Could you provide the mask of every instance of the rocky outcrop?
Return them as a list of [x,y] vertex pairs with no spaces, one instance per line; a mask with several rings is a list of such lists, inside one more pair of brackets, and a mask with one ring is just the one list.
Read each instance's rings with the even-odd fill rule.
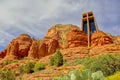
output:
[[33,41],[33,42],[30,48],[28,55],[28,57],[39,58],[43,57],[47,55],[53,54],[59,47],[58,40],[54,39],[48,39],[44,38],[43,40],[39,41]]
[[6,48],[4,51],[0,52],[0,58],[4,58],[6,54]]
[[114,44],[119,45],[120,45],[120,36],[113,36],[113,40]]
[[58,24],[53,26],[47,31],[49,32],[47,32],[45,37],[47,37],[54,38],[52,37],[56,38],[63,37],[61,36],[67,33],[67,32],[73,29],[80,29],[76,26],[71,24],[62,25],[64,24]]
[[76,47],[72,48],[68,48],[61,50],[61,52],[66,59],[68,60],[77,59],[75,58],[80,58],[81,59],[82,58],[89,57],[89,48],[85,47]]
[[61,25],[63,24],[59,24],[52,26],[48,31],[46,34],[45,38],[53,38],[57,39],[59,43],[59,47],[61,48],[65,48],[65,41],[67,32],[68,32],[74,29],[80,29],[76,26],[71,24]]
[[49,55],[55,53],[55,51],[59,48],[63,48],[63,43],[62,39],[66,37],[66,33],[71,30],[75,29],[79,29],[77,26],[70,24],[65,25],[59,24],[52,26],[48,31],[46,34],[46,36],[41,40],[33,40],[32,44],[28,53],[28,57],[39,58],[43,57],[47,55]]
[[[38,46],[37,41],[33,41],[29,51],[28,53],[28,57],[34,58],[38,57]],[[39,42],[39,41],[38,40],[38,42]]]
[[89,54],[90,56],[94,56],[102,54],[109,54],[107,53],[116,54],[120,54],[120,45],[112,44],[108,44],[110,45],[97,46],[90,49]]
[[114,42],[113,41],[111,37],[105,33],[101,31],[99,31],[94,33],[93,33],[91,38],[91,42],[92,46],[101,46],[106,44],[110,44]]
[[86,47],[87,45],[87,36],[83,31],[76,29],[75,29],[71,30],[71,31],[67,33],[66,38],[67,46],[65,47],[69,48],[83,46],[81,47]]
[[[9,59],[10,58],[10,59],[19,58],[17,59],[24,57],[28,55],[28,52],[30,48],[32,41],[31,37],[29,35],[25,34],[21,34],[19,37],[11,41],[9,45],[8,45],[6,49],[6,53],[4,54],[6,54],[5,59]],[[10,57],[10,56],[11,56],[12,57]]]
[[[5,48],[5,50],[0,53],[0,58],[11,59],[9,60],[16,59],[14,58],[20,59],[24,57],[40,58],[54,53],[58,49],[64,50],[64,49],[68,50],[74,48],[72,52],[73,52],[72,54],[76,53],[76,56],[78,52],[81,57],[84,57],[89,54],[89,48],[87,48],[88,43],[88,39],[87,34],[86,34],[82,31],[76,26],[71,24],[64,25],[60,24],[53,26],[49,29],[44,38],[40,40],[32,39],[29,35],[25,34],[22,34],[17,38],[11,41],[9,45]],[[92,47],[98,47],[99,45],[100,49],[101,47],[107,44],[111,44],[114,43],[119,45],[117,46],[119,46],[120,42],[120,37],[118,36],[114,37],[101,31],[100,31],[93,33],[91,36],[91,43]],[[97,52],[97,49],[99,49],[99,48],[94,48],[93,53],[91,50],[90,53],[91,55]],[[77,47],[81,47],[79,51],[77,48]],[[82,48],[84,51],[85,52],[81,52]],[[120,48],[118,47],[117,47],[115,48],[118,49]],[[108,50],[109,48],[106,49],[107,52]],[[113,47],[110,48],[110,49],[113,49]],[[104,51],[103,49],[100,50],[103,50],[102,52]],[[75,53],[74,51],[75,49]],[[85,50],[86,49],[88,50]],[[71,53],[71,50],[70,51]]]

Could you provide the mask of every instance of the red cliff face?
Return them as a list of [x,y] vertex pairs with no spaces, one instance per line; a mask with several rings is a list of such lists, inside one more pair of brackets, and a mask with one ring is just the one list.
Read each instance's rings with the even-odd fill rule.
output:
[[59,47],[63,49],[64,47],[65,49],[66,43],[66,34],[70,31],[74,29],[80,29],[76,26],[71,24],[64,25],[60,24],[53,26],[47,31],[49,32],[47,32],[45,37],[48,38],[54,38],[58,40],[59,46]]
[[78,27],[74,25],[70,24],[66,25],[58,24],[59,25],[55,25],[50,28],[46,34],[46,36],[41,40],[35,40],[33,41],[29,51],[28,53],[28,57],[39,58],[43,57],[47,55],[49,55],[55,53],[56,50],[60,48],[65,48],[63,46],[65,45],[62,43],[62,39],[66,37],[66,33],[71,30],[74,29],[78,29]]
[[91,38],[91,42],[92,46],[100,46],[108,44],[112,44],[113,42],[112,37],[101,31],[99,31],[94,33],[93,33]]
[[45,56],[48,55],[53,54],[59,47],[58,40],[54,39],[44,39],[40,41],[38,40],[39,41],[35,40],[37,41],[33,41],[28,54],[28,57],[36,58],[40,58]]
[[[57,49],[61,49],[61,50],[65,51],[66,47],[69,52],[69,48],[74,48],[73,53],[73,54],[75,53],[74,50],[78,53],[79,53],[79,50],[76,50],[77,49],[76,47],[82,47],[87,50],[87,54],[86,52],[85,56],[89,54],[89,48],[88,50],[87,47],[88,43],[87,34],[86,34],[77,27],[77,26],[69,24],[70,25],[56,25],[51,27],[46,34],[46,35],[43,39],[39,40],[33,39],[28,35],[26,34],[22,34],[17,38],[11,41],[7,47],[6,46],[5,50],[0,53],[0,58],[9,59],[16,59],[14,58],[20,59],[24,57],[36,58],[40,58],[54,53]],[[97,32],[92,34],[91,37],[91,45],[94,47],[98,47],[98,45],[101,49],[103,53],[105,50],[103,50],[105,48],[100,46],[105,46],[107,44],[114,44],[114,43],[119,46],[118,47],[111,47],[106,48],[106,50],[107,51],[111,51],[115,48],[114,50],[114,51],[119,50],[120,38],[119,36],[113,38],[113,36],[111,36],[101,31],[99,31]],[[94,51],[97,51],[98,48],[93,48],[93,50],[92,49],[90,50],[91,54],[92,54],[96,53]],[[84,53],[85,52],[80,52],[80,55]],[[94,50],[95,49],[97,50]]]
[[13,58],[19,58],[17,59],[22,58],[28,55],[28,52],[30,48],[32,41],[31,37],[29,35],[25,34],[21,34],[19,37],[11,41],[9,45],[7,46],[6,50],[6,54],[5,58],[9,58],[10,54]]
[[78,29],[73,29],[75,30],[71,30],[71,31],[67,33],[66,37],[67,47],[66,45],[67,48],[80,47],[80,46],[85,47],[87,46],[87,35],[82,31]]
[[0,58],[4,58],[6,54],[6,50],[5,50],[1,52],[0,53]]

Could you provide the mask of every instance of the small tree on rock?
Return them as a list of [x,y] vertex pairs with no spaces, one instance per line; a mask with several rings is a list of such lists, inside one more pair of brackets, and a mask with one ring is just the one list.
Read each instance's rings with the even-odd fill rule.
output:
[[54,65],[58,67],[59,66],[63,65],[63,56],[60,51],[61,50],[57,50],[55,56],[51,57],[50,62],[51,65]]

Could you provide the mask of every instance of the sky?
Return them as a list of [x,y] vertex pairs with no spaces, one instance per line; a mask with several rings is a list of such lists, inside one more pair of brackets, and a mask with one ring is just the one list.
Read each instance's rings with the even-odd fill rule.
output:
[[94,15],[96,19],[99,29],[108,33],[110,33],[113,35],[120,35],[120,28],[119,30],[120,24],[120,9],[119,11],[120,5],[120,0],[0,0],[0,51],[4,49],[8,44],[11,40],[19,36],[20,34],[25,33],[29,34],[30,36],[38,39],[43,38],[48,30],[52,25],[59,24],[73,24],[79,26],[77,27],[81,27],[81,17],[82,13],[92,11],[94,12]]

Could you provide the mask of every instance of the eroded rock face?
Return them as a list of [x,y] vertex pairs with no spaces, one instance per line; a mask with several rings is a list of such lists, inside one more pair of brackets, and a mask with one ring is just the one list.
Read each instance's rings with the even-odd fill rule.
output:
[[56,50],[57,48],[58,50],[59,46],[58,40],[54,39],[50,39],[47,43],[48,49],[48,54],[54,53]]
[[46,32],[46,37],[52,37],[50,38],[56,37],[58,38],[63,36],[61,35],[64,34],[73,29],[80,29],[76,26],[71,24],[62,25],[64,24],[58,24],[53,26],[48,30],[47,34]]
[[[87,47],[88,43],[87,39],[88,40],[87,34],[86,34],[77,27],[77,26],[69,24],[67,25],[60,25],[60,24],[51,27],[46,34],[46,35],[43,39],[39,40],[33,39],[28,35],[26,34],[22,34],[17,38],[11,41],[9,45],[5,48],[5,50],[1,52],[3,54],[0,54],[0,58],[11,59],[9,60],[16,59],[14,58],[20,59],[24,57],[40,58],[51,54],[55,53],[56,50],[59,49],[63,50],[66,49],[68,50],[74,48],[73,51],[73,54],[76,53],[79,53],[79,55],[83,55],[83,57],[84,57],[89,54],[89,49]],[[99,31],[97,32],[92,34],[91,37],[91,45],[95,47],[101,46],[100,47],[100,48],[105,45],[107,44],[111,44],[115,42],[119,45],[120,41],[120,37],[115,37],[115,39],[117,41],[113,41],[114,39],[109,35],[101,31]],[[96,49],[92,52],[91,50],[90,53],[91,54],[93,54],[97,52],[98,48],[93,48]],[[78,52],[81,51],[76,48],[79,47],[84,47],[79,49],[84,49],[84,52]],[[119,48],[120,47],[115,48],[118,50]],[[113,49],[113,47],[110,48],[112,49],[111,52]],[[74,51],[75,49],[77,51],[75,52]],[[106,50],[106,52],[108,48],[109,49],[108,47]],[[101,49],[103,50],[102,52],[105,50]],[[83,53],[86,52],[85,54]],[[86,49],[88,50],[85,50]],[[71,50],[70,51],[71,53]]]
[[92,34],[91,41],[92,46],[101,46],[107,44],[112,44],[113,42],[112,38],[108,35],[101,31],[97,31],[99,32],[94,32],[96,33]]
[[33,41],[29,51],[28,53],[28,57],[34,58],[38,57],[38,46],[37,41]]
[[55,53],[55,52],[59,47],[58,40],[54,39],[46,39],[44,38],[43,40],[39,41],[33,41],[32,45],[31,45],[28,57],[39,58],[49,55]]
[[66,47],[69,48],[83,46],[81,47],[86,47],[88,42],[87,41],[87,36],[83,31],[76,29],[72,30],[71,31],[67,33],[66,37],[67,45]]
[[6,54],[6,50],[5,50],[1,52],[0,53],[0,58],[4,58]]
[[68,32],[74,29],[80,29],[76,26],[71,24],[61,25],[63,24],[58,24],[56,25],[51,27],[46,34],[45,38],[53,38],[57,39],[59,43],[59,47],[61,48],[65,48],[65,44],[66,36],[67,32]]
[[[5,58],[7,58],[8,59],[10,55],[14,58],[12,59],[16,58],[20,58],[24,57],[28,55],[28,52],[32,42],[32,40],[30,36],[26,34],[21,34],[19,37],[11,41],[9,45],[7,46],[6,50],[6,54]],[[11,57],[10,56],[10,58],[11,58]]]
[[55,53],[55,51],[59,48],[63,48],[63,44],[62,39],[66,37],[66,33],[71,30],[74,29],[80,29],[76,26],[71,24],[64,25],[60,24],[56,25],[55,25],[50,28],[46,34],[46,36],[40,41],[36,41],[38,40],[33,41],[28,54],[28,57],[39,58],[43,57],[47,55],[49,55]]
[[113,36],[113,40],[114,44],[119,45],[120,45],[120,36]]

